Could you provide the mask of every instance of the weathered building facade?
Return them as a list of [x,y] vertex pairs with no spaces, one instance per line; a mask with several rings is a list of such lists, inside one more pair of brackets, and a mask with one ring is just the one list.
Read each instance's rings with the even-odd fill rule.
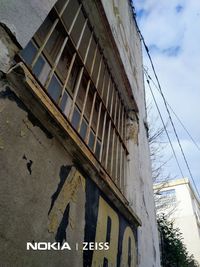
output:
[[[147,135],[141,48],[140,40],[135,26],[129,1],[103,0],[99,1],[59,0],[40,1],[32,0],[0,0],[0,7],[0,128],[0,201],[1,205],[0,228],[0,266],[7,266],[112,266],[121,266],[160,267],[160,259],[154,206],[149,151]],[[40,242],[44,247],[46,242],[67,242],[72,250],[27,250],[27,242],[31,242],[33,246]],[[83,242],[87,242],[91,247],[83,250]],[[107,242],[110,249],[100,246]]]

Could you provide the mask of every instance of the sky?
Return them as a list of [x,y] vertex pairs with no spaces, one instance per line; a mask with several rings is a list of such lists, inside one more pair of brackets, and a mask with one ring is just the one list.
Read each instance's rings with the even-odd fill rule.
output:
[[[162,89],[167,101],[181,120],[200,148],[200,0],[172,0],[168,1],[164,0],[132,0],[136,11],[138,24],[151,54]],[[200,194],[200,152],[190,139],[177,120],[172,114],[173,120],[186,157],[199,192]],[[168,124],[167,128],[183,172],[184,176],[190,178],[189,172],[186,167],[177,142],[173,133],[172,127]],[[148,88],[146,85],[147,104],[152,106],[151,115],[154,119],[148,123],[156,123],[155,127],[160,127],[161,123],[158,118],[158,114],[152,101],[152,97]],[[174,157],[167,164],[165,168],[166,173],[170,173],[171,177],[182,178]],[[168,117],[162,99],[154,86],[151,85],[165,121],[167,123]],[[143,65],[155,82],[155,79],[145,52],[143,50]],[[163,150],[164,157],[167,159],[171,157],[172,151],[169,145],[166,145]],[[167,138],[163,137],[165,142]]]

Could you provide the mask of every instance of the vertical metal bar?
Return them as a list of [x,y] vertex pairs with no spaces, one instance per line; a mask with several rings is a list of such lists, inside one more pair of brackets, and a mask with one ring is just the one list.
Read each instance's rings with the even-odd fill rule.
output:
[[96,91],[99,83],[100,74],[102,65],[103,55],[101,55],[101,58],[98,71],[96,83],[95,85],[96,89]]
[[61,56],[66,45],[68,40],[68,35],[64,40],[61,48],[60,49],[60,50],[56,58],[51,70],[45,83],[44,87],[47,89],[50,83],[56,68],[59,62]]
[[[97,94],[97,90],[94,95],[92,106],[90,117],[89,122],[88,128],[86,136],[86,143],[88,143],[89,139],[90,130],[93,117],[94,113],[94,108]],[[95,87],[97,88],[99,80],[100,73],[102,64],[102,57],[101,55],[101,60],[100,60],[98,72],[97,79]],[[93,63],[94,63],[96,59],[96,52],[95,54],[95,58],[94,56]],[[96,49],[97,51],[97,46]],[[94,67],[93,65],[92,68]],[[97,45],[98,47],[98,44]],[[92,70],[93,72],[93,69]]]
[[91,81],[89,78],[86,90],[85,99],[84,97],[83,107],[81,113],[80,119],[78,127],[78,131],[79,133],[81,128],[83,117],[85,112],[86,102],[87,104],[87,99],[88,95],[91,82]]
[[94,55],[91,68],[90,72],[90,76],[92,76],[94,68],[94,63],[95,65],[96,57],[98,48],[98,44],[97,42]]
[[[105,130],[106,120],[107,114],[107,110],[105,110],[103,125],[102,138],[102,143],[100,153],[100,163],[102,160],[103,148],[104,144]],[[110,76],[109,78],[107,93],[106,106],[107,109],[109,95],[111,80]]]
[[122,144],[120,141],[120,153],[119,151],[120,155],[120,171],[119,175],[120,187],[121,189],[122,183]]
[[65,4],[61,10],[59,14],[60,18],[62,16],[66,8],[69,3],[70,0],[67,0]]
[[114,155],[115,141],[115,134],[116,136],[115,132],[115,128],[113,128],[113,132],[112,145],[111,160],[111,178],[113,174],[113,167]]
[[112,116],[113,102],[114,93],[115,89],[113,85],[112,95],[111,100],[110,114],[111,118]]
[[98,116],[97,121],[97,125],[95,137],[94,146],[93,152],[95,153],[97,143],[99,128],[100,120],[102,105],[102,99],[99,106]]
[[70,122],[71,121],[75,105],[76,100],[78,93],[78,92],[80,85],[84,69],[84,67],[81,67],[81,70],[80,70],[78,78],[76,83],[73,99],[71,105],[71,106],[68,118],[69,118]]
[[43,43],[39,49],[31,65],[31,68],[33,68],[36,62],[41,54],[49,39],[52,33],[59,21],[59,19],[56,19],[53,24],[51,28],[47,34],[45,38]]
[[86,63],[89,51],[89,50],[91,46],[92,38],[94,33],[92,30],[91,34],[87,48],[85,55],[85,57],[83,61],[84,66],[85,64]]
[[101,99],[103,99],[103,96],[105,87],[105,83],[106,71],[106,67],[105,67],[103,81],[102,86]]
[[115,94],[115,103],[114,118],[114,123],[113,134],[112,138],[113,142],[112,140],[111,156],[111,176],[112,178],[113,168],[114,153],[115,137],[115,126],[116,128],[115,122],[116,116],[116,112],[117,108],[116,110],[117,104],[117,91],[116,91],[114,86]]
[[124,151],[122,146],[121,153],[121,170],[122,168],[121,175],[121,189],[123,193],[124,191]]
[[[115,106],[114,119],[114,123],[115,127],[113,130],[113,136],[112,140],[113,140],[112,146],[112,150],[111,163],[111,177],[113,174],[113,167],[114,155],[116,155],[116,153],[114,153],[115,143],[115,135],[117,138],[117,132],[116,134],[115,129],[116,127],[117,129],[116,120],[117,114],[118,98],[118,93],[116,89],[116,97]],[[116,161],[116,156],[115,159]]]
[[78,16],[82,7],[82,2],[79,6],[79,7],[75,15],[71,25],[68,31],[68,35],[70,35],[73,28],[76,22]]
[[127,123],[126,110],[124,112],[124,143],[126,147],[127,136],[126,134],[127,128]]
[[120,120],[121,114],[122,104],[120,100],[120,97],[119,99],[119,103],[120,107],[119,108],[118,121],[118,126],[117,127],[119,135],[120,133]]
[[[107,143],[106,154],[105,167],[107,170],[108,158],[109,147],[110,139],[111,124],[111,118],[109,121],[109,127],[108,134]],[[113,84],[113,88],[111,102],[111,108],[110,110],[112,111],[110,111],[112,115],[113,100],[114,92],[115,89]]]
[[[94,149],[93,147],[94,154],[95,152],[96,146],[98,134],[99,126],[99,114],[98,112],[97,125],[97,126],[95,134]],[[97,85],[98,87],[99,80],[101,69],[103,57],[101,54],[101,59],[99,64],[99,68],[97,76],[96,85],[95,83],[96,90],[97,90]],[[93,111],[90,116],[92,117],[91,121],[92,121],[94,112]],[[96,100],[96,96],[95,94],[95,102]],[[101,107],[102,103],[102,101],[100,104]],[[95,93],[96,95],[97,94],[97,91]],[[94,109],[92,110],[94,111]]]
[[107,169],[108,161],[108,156],[109,148],[110,138],[111,124],[111,120],[109,120],[109,127],[108,131],[107,144],[106,151],[105,166],[106,170]]
[[[101,115],[102,103],[102,93],[101,95],[101,101],[99,107],[98,114],[97,125],[95,137],[94,147],[93,152],[95,153],[97,142],[97,140],[99,132],[100,119]],[[105,84],[106,68],[104,71],[103,82],[102,87],[102,91],[104,90]]]
[[126,153],[124,150],[124,191],[126,189],[127,183],[127,160]]
[[[33,68],[39,57],[47,43],[52,33],[59,21],[58,17],[54,22],[51,28],[47,34],[42,45],[39,49],[31,65],[31,68]],[[62,16],[63,13],[68,5],[70,0],[67,0],[61,11],[58,15],[59,17]]]
[[70,64],[67,74],[66,78],[63,85],[62,90],[58,103],[60,105],[63,95],[69,79],[71,73],[76,57],[77,53],[75,52],[70,63]]
[[[120,174],[118,174],[119,164],[118,166],[119,158],[119,148],[120,138],[121,137],[117,136],[117,144],[116,159],[116,179],[119,179],[118,175]],[[118,120],[118,124],[117,126],[118,132],[119,134],[120,122],[121,107],[122,107],[120,100],[120,96],[119,98],[119,105]]]
[[[44,86],[45,88],[49,88],[48,87],[50,83],[56,68],[59,62],[61,56],[63,52],[69,38],[68,35],[64,40],[64,41],[57,56],[54,64],[49,74]],[[78,45],[76,46],[80,45],[81,40],[87,23],[87,20],[86,20],[81,33],[78,41]],[[73,27],[75,23],[75,21],[71,27],[71,31]],[[76,19],[78,15],[78,13],[75,19],[76,21]],[[80,10],[81,6],[79,9]]]
[[109,77],[109,81],[107,93],[106,104],[106,109],[108,109],[108,105],[109,95],[110,91],[109,93],[110,89],[111,81],[111,77]]
[[90,116],[89,121],[87,132],[85,140],[86,142],[87,145],[89,141],[89,139],[90,132],[93,116],[95,103],[97,94],[97,90],[94,94],[92,105]]
[[124,112],[124,106],[122,106],[122,112],[121,117],[122,115],[121,120],[121,127],[120,132],[121,138],[123,141],[123,134],[124,120],[124,116],[123,118]]
[[[72,116],[76,100],[76,99],[78,92],[80,84],[84,69],[84,66],[81,69],[77,84],[75,90],[74,96],[71,107],[69,114],[69,120],[71,121]],[[89,50],[90,46],[92,40],[93,32],[92,32],[89,42],[89,44],[87,48],[86,54],[84,60],[84,62],[82,63],[86,64],[85,63],[87,60]],[[94,62],[94,59],[93,60]]]
[[117,127],[116,122],[117,108],[119,99],[118,98],[118,93],[116,90],[116,96],[115,107],[114,118],[114,122],[116,129]]
[[82,29],[81,33],[79,37],[79,39],[77,43],[76,49],[78,50],[82,40],[83,35],[85,31],[86,26],[88,21],[88,18],[87,18]]
[[118,178],[118,158],[119,150],[118,152],[119,148],[119,138],[117,135],[116,146],[116,158],[115,165],[116,163],[115,168],[115,180],[119,179]]

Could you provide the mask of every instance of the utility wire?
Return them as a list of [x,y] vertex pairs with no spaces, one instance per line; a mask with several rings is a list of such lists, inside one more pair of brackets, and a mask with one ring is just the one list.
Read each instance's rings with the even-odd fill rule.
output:
[[[175,112],[171,106],[166,99],[166,102],[168,106],[172,112],[183,128],[187,134],[190,138],[193,143],[200,152],[200,148],[199,146],[188,130],[179,117]],[[144,73],[145,71],[148,76],[148,79],[151,80],[158,92],[160,93],[159,89],[158,88],[158,87],[154,81],[148,73],[147,70],[144,69]]]
[[[164,123],[164,120],[163,120],[161,112],[156,101],[156,99],[152,89],[150,85],[149,78],[148,80],[149,76],[146,72],[144,72],[147,80],[146,80],[153,98],[155,105],[157,109],[163,125],[167,136],[171,147],[173,152],[173,154],[175,158],[179,169],[181,174],[185,181],[186,183],[186,179],[185,179],[177,157],[172,144],[168,133],[167,130],[167,129]],[[195,182],[193,181],[195,189],[198,195],[199,198],[199,193],[197,188]]]
[[140,30],[136,20],[135,14],[135,10],[133,4],[131,3],[132,8],[133,12],[133,17],[136,27],[138,33],[143,44],[148,57],[149,58],[152,69],[158,85],[159,90],[163,99],[165,107],[169,117],[172,127],[178,143],[180,149],[186,165],[194,186],[199,198],[200,198],[200,194],[195,183],[190,167],[188,163],[185,155],[181,144],[179,138],[174,124],[168,107],[166,101],[164,94],[163,94],[161,86],[155,69],[154,64],[151,57],[149,50],[147,46],[144,38]]
[[[168,132],[167,129],[166,124],[165,126],[164,120],[162,116],[161,112],[157,103],[152,89],[148,78],[146,77],[147,79],[146,80],[150,90],[151,94],[153,98],[153,100],[158,112],[164,128],[166,134],[170,145],[175,159],[180,172],[182,177],[184,177],[183,172],[180,165],[177,157],[173,146]],[[146,73],[145,74],[146,76]]]

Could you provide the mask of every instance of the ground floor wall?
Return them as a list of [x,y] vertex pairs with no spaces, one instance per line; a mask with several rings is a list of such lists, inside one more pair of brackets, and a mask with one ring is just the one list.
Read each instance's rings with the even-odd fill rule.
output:
[[[89,266],[137,266],[137,226],[130,223],[107,197],[81,168],[81,162],[76,163],[72,156],[48,128],[43,125],[17,96],[7,81],[3,79],[0,86],[0,123],[1,127],[0,136],[0,208],[1,212],[0,221],[0,266],[7,266],[68,266],[72,267]],[[71,249],[59,250],[34,250],[39,242],[58,242],[62,244],[68,243]],[[31,242],[30,250],[27,250],[27,242]],[[45,248],[43,243],[40,248]]]

